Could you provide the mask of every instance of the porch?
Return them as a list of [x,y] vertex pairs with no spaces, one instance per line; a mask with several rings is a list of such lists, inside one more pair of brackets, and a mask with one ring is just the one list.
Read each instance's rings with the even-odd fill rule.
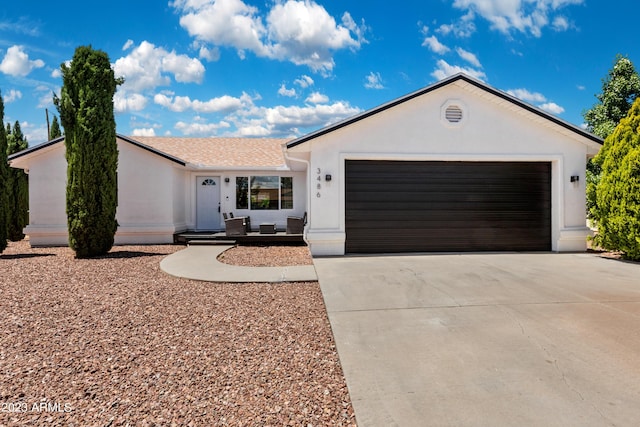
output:
[[287,233],[283,230],[275,233],[267,234],[256,232],[248,232],[244,235],[228,236],[225,231],[202,232],[188,231],[174,234],[174,244],[182,244],[186,245],[191,244],[305,244],[304,238],[304,234],[293,234]]

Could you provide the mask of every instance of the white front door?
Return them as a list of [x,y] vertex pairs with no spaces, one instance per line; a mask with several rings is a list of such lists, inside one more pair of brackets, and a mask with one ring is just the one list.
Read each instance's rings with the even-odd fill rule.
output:
[[214,177],[198,176],[197,181],[196,202],[197,206],[196,211],[196,230],[216,230],[220,228],[220,200],[219,177]]

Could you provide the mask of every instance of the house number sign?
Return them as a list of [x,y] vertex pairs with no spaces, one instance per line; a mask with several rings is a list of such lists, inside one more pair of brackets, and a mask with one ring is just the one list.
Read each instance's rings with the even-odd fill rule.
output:
[[321,197],[321,191],[320,191],[322,187],[321,182],[322,178],[321,177],[321,169],[319,168],[317,168],[317,191],[316,197],[319,198]]

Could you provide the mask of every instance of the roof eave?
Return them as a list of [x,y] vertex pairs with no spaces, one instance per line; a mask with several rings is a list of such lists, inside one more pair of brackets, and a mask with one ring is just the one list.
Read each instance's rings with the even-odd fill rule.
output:
[[118,134],[116,134],[116,137],[137,147],[150,152],[168,160],[169,160],[182,166],[187,166],[188,162],[184,160],[161,151],[126,136]]

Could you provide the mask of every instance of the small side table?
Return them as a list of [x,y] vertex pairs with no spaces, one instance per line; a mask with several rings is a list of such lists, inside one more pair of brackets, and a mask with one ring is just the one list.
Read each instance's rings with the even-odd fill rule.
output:
[[260,234],[276,234],[276,227],[275,223],[261,223],[259,227],[259,230]]

